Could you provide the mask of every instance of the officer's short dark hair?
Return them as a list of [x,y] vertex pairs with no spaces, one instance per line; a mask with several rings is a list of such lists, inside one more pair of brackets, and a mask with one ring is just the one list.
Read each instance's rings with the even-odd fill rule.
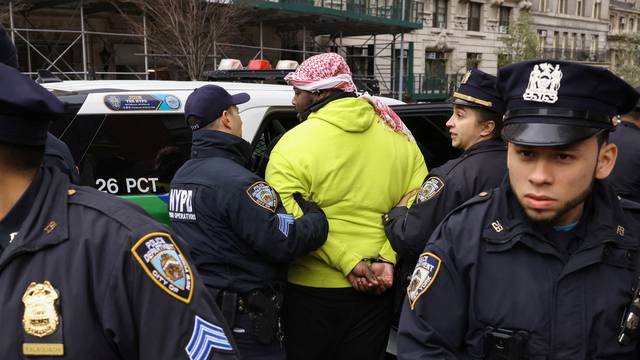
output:
[[609,142],[609,138],[610,132],[609,130],[605,130],[600,132],[596,135],[597,137],[597,141],[598,147],[602,146],[604,144]]
[[501,115],[489,110],[482,108],[476,107],[471,108],[477,112],[478,123],[484,123],[489,121],[493,121],[495,125],[491,138],[496,139],[500,139],[501,137],[502,124]]
[[12,144],[0,142],[0,163],[16,171],[23,171],[32,170],[37,168],[42,164],[45,149],[45,145],[36,146]]

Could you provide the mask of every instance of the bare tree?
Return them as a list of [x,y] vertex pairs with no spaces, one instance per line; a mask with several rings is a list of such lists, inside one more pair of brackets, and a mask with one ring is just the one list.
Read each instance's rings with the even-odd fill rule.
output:
[[122,0],[118,1],[114,0],[110,2],[117,7],[136,33],[143,34],[146,30],[140,15],[132,15],[132,11],[126,11],[127,5],[134,7],[136,13],[145,14],[147,40],[150,47],[155,52],[170,55],[169,59],[185,71],[191,80],[197,80],[201,78],[206,67],[208,58],[212,55],[215,42],[224,41],[238,25],[241,9],[236,5],[224,0]]

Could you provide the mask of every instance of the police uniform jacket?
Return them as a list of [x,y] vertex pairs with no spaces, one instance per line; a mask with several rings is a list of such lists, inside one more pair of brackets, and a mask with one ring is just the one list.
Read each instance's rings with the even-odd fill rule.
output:
[[189,238],[193,257],[208,286],[242,293],[271,286],[273,282],[286,280],[286,264],[298,257],[321,246],[327,238],[328,226],[323,213],[309,213],[297,219],[286,212],[277,193],[261,178],[247,169],[251,158],[251,145],[239,137],[218,131],[200,130],[193,133],[192,158],[179,169],[172,182],[169,209],[169,216],[179,234]]
[[[135,206],[90,188],[70,185],[68,176],[55,167],[41,167],[32,185],[37,187],[33,203],[16,236],[0,254],[0,308],[0,353],[4,359],[22,359],[27,354],[67,359],[236,359],[235,347],[220,313],[196,272],[181,251],[182,240],[172,236],[166,227],[155,222]],[[215,336],[211,342],[206,341],[202,334]]]
[[474,144],[459,157],[449,161],[430,172],[417,195],[415,202],[410,209],[403,207],[395,207],[388,214],[388,219],[385,224],[385,232],[391,244],[400,257],[407,257],[415,260],[433,231],[449,212],[482,191],[499,186],[506,173],[506,144],[499,139],[491,139]]
[[615,166],[611,174],[607,179],[614,187],[617,193],[622,197],[638,202],[640,202],[640,156],[637,155],[640,151],[640,129],[633,123],[626,121],[622,121],[610,135],[610,141],[618,146],[618,155]]
[[506,182],[499,188],[474,198],[451,213],[436,230],[419,259],[408,289],[400,323],[398,348],[400,359],[484,359],[483,336],[493,328],[527,332],[528,359],[638,359],[637,340],[622,346],[617,341],[620,321],[631,298],[640,236],[637,221],[639,213],[635,203],[619,200],[609,186],[597,181],[585,208],[585,212],[576,229],[576,240],[572,250],[564,252],[560,243],[545,236],[528,220]]

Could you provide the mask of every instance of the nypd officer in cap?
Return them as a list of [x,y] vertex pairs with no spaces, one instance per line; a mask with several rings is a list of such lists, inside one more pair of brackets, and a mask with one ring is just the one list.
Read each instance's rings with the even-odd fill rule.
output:
[[[606,69],[566,62],[540,60],[513,64],[499,70],[498,85],[506,103],[503,137],[508,143],[508,176],[499,188],[481,193],[453,211],[437,228],[420,256],[411,279],[401,318],[398,344],[400,359],[635,359],[639,356],[636,332],[638,308],[629,305],[640,299],[631,292],[636,282],[640,234],[638,205],[618,198],[611,187],[604,182],[615,164],[618,149],[608,141],[612,115],[629,112],[639,98],[634,89]],[[631,320],[620,327],[622,318]]]
[[70,184],[69,177],[56,166],[41,166],[49,122],[64,111],[63,106],[52,94],[12,67],[0,64],[0,164],[0,295],[0,353],[4,359],[20,359],[33,356],[75,359],[239,359],[235,344],[218,308],[183,250],[182,240],[174,236],[166,227],[155,222],[137,207],[91,188],[80,187]]
[[231,95],[220,86],[206,85],[194,91],[186,101],[185,116],[193,131],[192,159],[186,162],[176,173],[171,185],[169,216],[177,232],[189,240],[196,266],[203,275],[206,285],[210,288],[234,332],[234,336],[245,359],[284,359],[280,321],[280,308],[282,304],[281,286],[286,277],[286,265],[298,257],[318,248],[325,242],[328,231],[328,223],[322,209],[298,195],[297,200],[305,214],[297,219],[286,212],[276,191],[261,178],[247,169],[251,159],[251,145],[242,138],[242,123],[237,105],[247,102],[250,96],[245,93]]
[[[608,180],[613,186],[619,196],[640,203],[640,101],[631,112],[620,116],[621,121],[611,135],[610,141],[618,146],[619,155],[615,166]],[[635,89],[640,92],[640,87]]]
[[414,193],[407,194],[385,217],[385,232],[392,246],[399,256],[399,274],[402,285],[398,287],[402,295],[418,258],[432,232],[450,211],[482,191],[499,186],[506,173],[506,146],[500,137],[504,104],[496,86],[496,77],[485,73],[474,68],[465,75],[458,90],[452,95],[453,113],[446,124],[451,135],[453,147],[464,150],[462,155],[431,171],[417,194],[414,204],[407,210],[407,201]]

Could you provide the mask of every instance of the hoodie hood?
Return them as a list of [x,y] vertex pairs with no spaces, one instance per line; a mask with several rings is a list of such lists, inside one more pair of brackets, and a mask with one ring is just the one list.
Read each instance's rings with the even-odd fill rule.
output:
[[363,99],[352,97],[348,97],[335,100],[327,104],[317,111],[309,115],[308,120],[319,120],[327,122],[347,132],[363,132],[369,129],[379,118],[371,104],[367,101]]

